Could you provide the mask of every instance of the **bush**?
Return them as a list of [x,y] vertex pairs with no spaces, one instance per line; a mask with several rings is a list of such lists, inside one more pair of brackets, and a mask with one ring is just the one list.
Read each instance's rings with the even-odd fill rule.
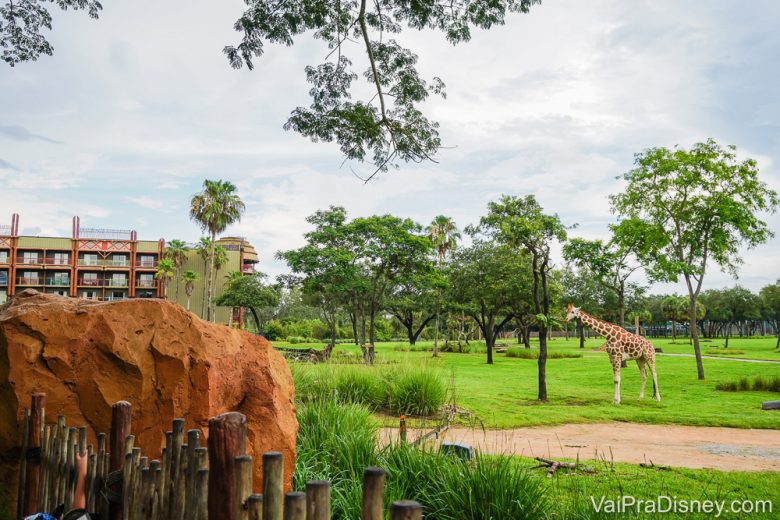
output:
[[[539,359],[539,349],[528,349],[517,347],[511,347],[507,349],[505,356],[513,358],[530,359]],[[547,359],[579,358],[583,357],[581,353],[551,351],[547,351]]]
[[265,332],[265,337],[269,340],[273,341],[282,339],[286,337],[286,332],[285,328],[282,323],[276,320],[271,320],[264,326]]
[[738,380],[733,380],[728,382],[724,382],[716,384],[716,389],[723,391],[759,391],[780,392],[780,376],[764,377],[759,375],[751,379],[743,377]]
[[735,349],[709,349],[705,351],[705,355],[719,355],[723,356],[736,355],[744,355],[746,351]]
[[446,396],[446,388],[439,374],[429,367],[403,369],[394,374],[394,380],[390,380],[388,407],[396,413],[415,415],[431,415],[437,412],[444,403]]

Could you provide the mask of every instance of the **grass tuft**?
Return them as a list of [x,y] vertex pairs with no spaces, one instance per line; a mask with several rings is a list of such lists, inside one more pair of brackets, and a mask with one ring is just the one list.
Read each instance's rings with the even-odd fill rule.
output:
[[[505,357],[525,359],[539,359],[539,353],[538,349],[528,349],[517,347],[509,347],[506,352]],[[547,359],[581,358],[583,353],[575,352],[547,351]]]
[[780,392],[780,376],[761,376],[759,375],[752,378],[744,377],[739,379],[716,384],[716,390],[735,392],[744,391],[761,391]]

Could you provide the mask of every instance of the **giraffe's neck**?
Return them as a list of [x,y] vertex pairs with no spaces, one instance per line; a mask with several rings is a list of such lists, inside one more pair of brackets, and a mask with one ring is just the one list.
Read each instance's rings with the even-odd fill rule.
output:
[[584,324],[597,332],[602,335],[606,335],[609,331],[613,330],[616,326],[612,324],[599,319],[592,316],[580,310],[580,318]]

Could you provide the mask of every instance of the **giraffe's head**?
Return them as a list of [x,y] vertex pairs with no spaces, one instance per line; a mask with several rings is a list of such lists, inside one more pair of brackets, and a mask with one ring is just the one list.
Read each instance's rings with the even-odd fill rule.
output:
[[566,316],[564,320],[565,322],[569,322],[572,319],[579,318],[580,312],[580,308],[576,307],[574,307],[570,302],[567,306],[567,311]]

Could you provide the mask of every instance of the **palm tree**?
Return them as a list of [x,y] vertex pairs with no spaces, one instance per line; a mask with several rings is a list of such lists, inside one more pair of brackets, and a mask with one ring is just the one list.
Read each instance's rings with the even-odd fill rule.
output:
[[176,271],[172,260],[168,258],[159,261],[155,275],[155,278],[160,279],[163,286],[163,297],[167,299],[167,292],[168,284],[175,276]]
[[[212,242],[209,237],[201,237],[195,248],[196,252],[200,256],[204,263],[204,273],[208,273],[208,267],[211,256]],[[202,300],[200,316],[201,318],[205,319],[206,315],[205,307],[206,303],[206,286],[204,283],[202,293]]]
[[[434,218],[426,229],[428,236],[433,244],[437,254],[437,266],[440,270],[446,256],[454,251],[461,236],[452,218],[443,215],[439,215]],[[433,357],[438,356],[438,343],[440,312],[441,289],[437,292],[436,307],[435,331]]]
[[186,259],[186,254],[189,248],[185,242],[181,240],[174,239],[169,242],[165,252],[165,258],[172,260],[176,274],[176,301],[178,301],[179,295],[179,289],[180,271]]
[[189,312],[190,308],[191,296],[194,290],[195,284],[199,279],[197,272],[191,270],[187,270],[181,275],[181,279],[185,282],[185,293],[187,297],[187,303],[186,308]]
[[199,224],[202,230],[209,232],[211,240],[211,263],[208,273],[208,293],[207,320],[212,321],[212,307],[214,272],[214,250],[217,234],[225,231],[229,225],[239,221],[246,206],[236,193],[237,187],[228,181],[216,180],[217,181],[205,180],[203,184],[203,191],[193,196],[191,200],[190,213],[190,218]]

